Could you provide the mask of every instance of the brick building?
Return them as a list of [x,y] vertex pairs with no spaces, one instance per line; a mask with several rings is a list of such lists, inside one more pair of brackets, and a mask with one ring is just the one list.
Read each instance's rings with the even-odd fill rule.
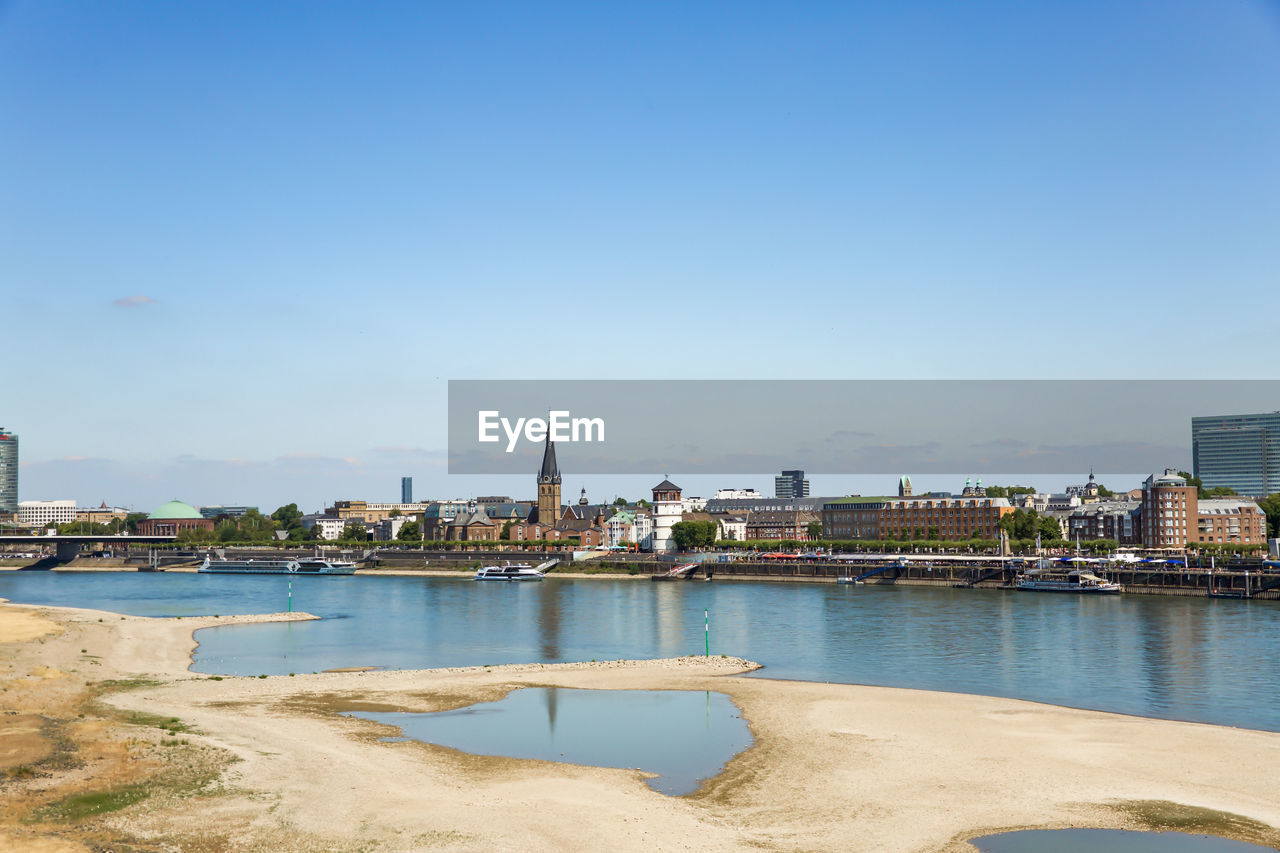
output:
[[791,540],[806,541],[810,539],[808,525],[814,521],[820,521],[820,514],[807,511],[795,511],[780,510],[772,511],[749,512],[745,514],[745,532],[747,540]]
[[829,501],[823,505],[821,516],[823,538],[872,540],[892,537],[949,540],[962,540],[977,537],[987,539],[999,539],[999,520],[1014,509],[1006,498],[981,495],[950,497],[924,495],[901,497],[849,497]]

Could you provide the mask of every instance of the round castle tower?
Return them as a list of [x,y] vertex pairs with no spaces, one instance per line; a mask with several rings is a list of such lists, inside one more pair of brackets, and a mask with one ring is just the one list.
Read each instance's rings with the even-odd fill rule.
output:
[[676,550],[672,532],[673,525],[682,519],[682,505],[680,488],[665,478],[661,483],[654,487],[652,504],[653,514],[653,550],[656,554]]

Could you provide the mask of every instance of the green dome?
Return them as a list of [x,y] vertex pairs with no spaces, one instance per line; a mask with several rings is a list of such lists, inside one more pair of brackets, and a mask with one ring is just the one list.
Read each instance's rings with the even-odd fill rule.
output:
[[177,500],[172,500],[160,506],[147,517],[151,519],[198,519],[203,517],[195,508],[188,504]]

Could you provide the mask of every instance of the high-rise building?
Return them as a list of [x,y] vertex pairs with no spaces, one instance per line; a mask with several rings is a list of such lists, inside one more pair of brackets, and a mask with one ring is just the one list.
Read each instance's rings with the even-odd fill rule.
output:
[[809,482],[805,479],[803,470],[787,470],[781,472],[781,475],[775,478],[775,498],[800,498],[809,496]]
[[1257,414],[1192,417],[1193,472],[1206,488],[1226,486],[1243,495],[1262,496],[1280,492],[1280,412]]
[[6,431],[0,426],[0,512],[9,513],[16,513],[18,508],[18,457],[19,443],[17,435]]
[[401,477],[401,503],[412,503],[412,477]]

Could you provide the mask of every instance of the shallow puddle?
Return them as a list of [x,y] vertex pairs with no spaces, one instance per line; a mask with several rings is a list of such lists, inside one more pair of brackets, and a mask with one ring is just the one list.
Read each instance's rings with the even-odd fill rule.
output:
[[658,775],[646,781],[658,792],[676,796],[694,792],[702,781],[717,775],[732,757],[752,744],[752,737],[739,709],[726,695],[714,692],[670,691],[623,691],[556,688],[525,688],[514,691],[498,702],[476,704],[452,711],[432,713],[386,712],[348,712],[352,716],[399,727],[404,737],[387,740],[414,739],[475,754],[535,759],[604,767],[637,768]]
[[1211,836],[1172,832],[1149,832],[1090,829],[1067,829],[1063,830],[1037,830],[1003,833],[972,839],[971,843],[984,853],[1097,853],[1102,850],[1108,853],[1271,853],[1272,848]]

